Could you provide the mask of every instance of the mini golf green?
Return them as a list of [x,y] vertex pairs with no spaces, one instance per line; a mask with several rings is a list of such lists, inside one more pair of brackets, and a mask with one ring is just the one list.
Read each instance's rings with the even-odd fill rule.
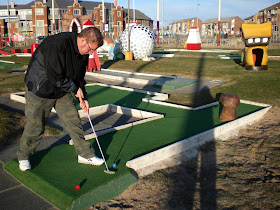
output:
[[[166,115],[164,118],[142,124],[98,137],[109,168],[116,171],[115,175],[104,174],[105,165],[97,167],[79,164],[78,165],[74,147],[67,144],[58,146],[35,153],[30,160],[33,167],[31,171],[21,172],[18,168],[18,164],[16,159],[10,161],[3,168],[25,185],[60,209],[86,209],[91,206],[102,201],[112,199],[126,189],[133,183],[137,181],[137,178],[131,170],[125,166],[126,162],[130,160],[189,137],[223,124],[218,118],[221,107],[218,105],[195,111],[142,102],[142,98],[151,96],[146,94],[127,91],[107,87],[97,86],[88,86],[87,89],[90,106],[96,106],[110,103],[123,106],[157,113]],[[245,104],[241,104],[237,111],[239,117],[247,115],[263,108],[259,106]],[[96,142],[91,140],[92,144],[96,151],[97,155],[100,155]],[[75,187],[76,184],[81,184],[81,189],[76,191]],[[117,163],[115,170],[111,167],[113,163]]]

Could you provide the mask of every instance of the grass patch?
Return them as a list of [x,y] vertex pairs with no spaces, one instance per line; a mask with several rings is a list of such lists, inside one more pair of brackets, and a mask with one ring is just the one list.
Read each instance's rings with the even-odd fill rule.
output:
[[[276,60],[269,60],[268,64],[269,68],[267,71],[250,71],[246,70],[238,64],[238,61],[230,60],[225,60],[213,58],[208,59],[206,54],[202,52],[202,56],[197,58],[189,57],[158,58],[154,61],[149,62],[139,61],[128,61],[122,60],[112,64],[109,68],[144,73],[150,73],[170,75],[175,75],[188,78],[207,79],[222,80],[226,82],[224,84],[214,88],[205,93],[187,94],[171,94],[169,101],[175,103],[190,105],[199,105],[211,102],[215,99],[217,93],[227,92],[231,92],[239,95],[242,99],[272,104],[273,105],[280,105],[280,101],[278,98],[278,94],[280,86],[279,79],[280,81],[280,76],[279,71],[280,61]],[[277,49],[272,51],[277,54]]]
[[[7,145],[15,143],[19,141],[23,131],[24,125],[26,121],[26,119],[24,115],[14,112],[8,111],[4,109],[0,108],[0,114],[1,118],[0,125],[0,146]],[[44,136],[55,136],[61,134],[61,130],[58,129],[48,125],[46,125]]]
[[1,121],[0,122],[0,146],[5,145],[7,145],[13,143],[18,142],[20,136],[23,130],[23,128],[25,120],[23,115],[5,110],[0,108]]

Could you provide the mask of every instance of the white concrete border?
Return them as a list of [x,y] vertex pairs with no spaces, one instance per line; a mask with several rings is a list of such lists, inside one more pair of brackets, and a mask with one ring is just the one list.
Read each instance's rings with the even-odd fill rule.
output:
[[[109,111],[120,114],[124,114],[130,116],[138,118],[140,118],[140,120],[122,125],[102,130],[98,131],[96,131],[96,135],[99,136],[112,132],[119,130],[120,130],[133,126],[159,119],[164,118],[164,115],[145,111],[124,107],[112,104],[108,104],[99,106],[95,107],[91,107],[89,110],[89,115],[97,114],[101,114]],[[90,133],[92,134],[85,135],[85,139],[87,140],[95,138],[95,137],[94,133]],[[81,118],[86,117],[87,117],[83,110],[79,110],[79,114]],[[71,139],[68,144],[73,145],[73,141]]]
[[[259,120],[272,106],[264,106],[264,108],[251,114],[245,116],[233,121],[227,123],[196,135],[180,141],[170,145],[147,154],[137,158],[131,160],[126,163],[126,166],[136,171],[139,177],[142,177],[150,174],[157,170],[163,169],[172,166],[180,164],[183,158],[185,160],[195,157],[198,153],[198,148],[207,142],[214,140],[226,140],[232,136],[237,135],[240,129],[244,128],[245,125],[251,124]],[[257,103],[249,102],[250,104],[257,105]]]
[[[126,77],[113,75],[104,74],[92,72],[86,72],[86,76],[98,79],[98,78],[101,79],[117,81],[123,82],[134,83],[144,85],[152,85],[156,84],[156,81],[151,80],[147,79],[142,79],[130,77]],[[176,76],[168,75],[150,74],[146,73],[142,73],[134,72],[124,71],[109,69],[101,69],[101,71],[108,72],[114,72],[123,74],[127,74],[129,76],[137,75],[142,76],[152,77],[159,78],[177,78]]]
[[15,62],[10,61],[0,60],[0,62],[6,63],[15,64]]
[[173,79],[177,78],[177,76],[171,75],[164,75],[158,74],[144,73],[134,72],[121,70],[107,69],[102,69],[104,68],[100,69],[103,71],[114,72],[125,74],[127,74],[131,76],[132,75],[146,76],[150,77],[154,77],[159,78],[157,77],[164,78],[175,78]]

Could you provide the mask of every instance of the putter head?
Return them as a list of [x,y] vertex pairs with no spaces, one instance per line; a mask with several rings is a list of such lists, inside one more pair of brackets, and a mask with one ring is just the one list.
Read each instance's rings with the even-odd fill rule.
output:
[[105,170],[104,171],[105,173],[110,174],[115,174],[115,171]]

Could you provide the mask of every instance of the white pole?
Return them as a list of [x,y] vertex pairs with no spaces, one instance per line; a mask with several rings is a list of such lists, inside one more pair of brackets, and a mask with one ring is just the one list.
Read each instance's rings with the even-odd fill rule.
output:
[[105,32],[104,34],[105,30],[104,28],[105,24],[105,20],[104,7],[104,0],[102,0],[102,25],[103,37],[105,37]]
[[54,0],[52,0],[52,16],[53,30],[53,34],[55,34],[55,22],[54,9]]
[[135,0],[133,0],[133,21],[135,24]]
[[199,28],[198,25],[198,13],[199,1],[197,0],[197,25],[196,23],[197,27],[198,28]]
[[128,36],[128,50],[130,53],[130,33],[129,24],[130,20],[129,17],[130,19],[129,15],[130,5],[129,4],[130,0],[128,0],[128,20],[127,24]]
[[37,23],[36,12],[36,0],[34,0],[35,4],[35,12],[34,10],[35,14],[35,39],[37,36],[37,25],[36,21]]
[[162,38],[163,38],[164,24],[164,0],[162,0]]

